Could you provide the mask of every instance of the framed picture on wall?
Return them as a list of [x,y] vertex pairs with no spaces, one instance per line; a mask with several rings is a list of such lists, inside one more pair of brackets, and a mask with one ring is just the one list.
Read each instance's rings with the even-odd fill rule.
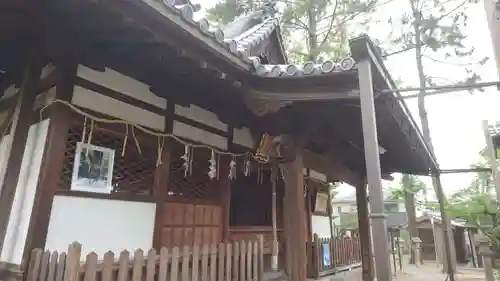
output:
[[112,180],[114,161],[114,150],[112,149],[79,142],[76,148],[73,169],[71,186],[71,190],[100,193],[111,193],[112,189]]

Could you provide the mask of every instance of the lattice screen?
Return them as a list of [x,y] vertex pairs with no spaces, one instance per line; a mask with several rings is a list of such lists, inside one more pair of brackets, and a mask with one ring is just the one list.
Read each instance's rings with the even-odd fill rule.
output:
[[[151,194],[154,180],[154,174],[157,158],[157,145],[147,145],[139,140],[140,153],[133,139],[130,135],[127,139],[126,147],[123,157],[122,154],[125,137],[124,133],[119,133],[102,129],[94,129],[92,133],[91,144],[94,145],[114,149],[115,153],[113,176],[113,192],[127,192],[137,194]],[[60,189],[70,189],[76,145],[82,140],[83,127],[79,126],[72,126],[69,130],[63,169],[61,174],[60,185]]]
[[200,149],[195,151],[191,172],[189,176],[185,177],[183,163],[180,158],[184,151],[184,147],[178,144],[175,144],[174,149],[174,153],[172,153],[171,169],[169,179],[169,190],[168,195],[172,197],[193,198],[198,198],[213,199],[218,194],[218,190],[212,190],[213,185],[210,185],[210,180],[207,173],[209,168],[209,159],[210,151],[206,149]]

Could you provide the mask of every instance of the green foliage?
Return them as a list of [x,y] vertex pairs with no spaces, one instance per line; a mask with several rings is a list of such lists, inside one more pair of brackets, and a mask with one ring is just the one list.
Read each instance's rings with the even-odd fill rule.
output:
[[399,184],[390,188],[390,192],[389,197],[390,200],[400,201],[404,201],[405,197],[405,192],[416,195],[425,189],[426,185],[417,177],[412,175],[404,174],[403,175]]
[[[499,222],[500,214],[500,206],[492,194],[494,187],[491,173],[481,172],[476,174],[469,187],[460,190],[452,194],[449,199],[449,204],[445,205],[446,212],[450,214],[451,217],[466,219],[468,222],[486,230],[486,228],[491,229],[491,227],[496,228]],[[482,150],[480,160],[472,167],[488,167],[484,152]],[[497,235],[498,230],[493,229],[491,235]]]
[[[452,81],[456,84],[468,84],[477,82],[482,78],[473,70],[474,66],[483,65],[488,61],[488,57],[474,58],[475,52],[475,48],[465,45],[464,41],[466,38],[464,31],[468,24],[468,20],[467,11],[471,4],[476,4],[479,0],[409,0],[408,11],[403,11],[398,14],[392,15],[387,19],[392,28],[388,36],[389,40],[382,40],[382,45],[391,53],[397,50],[395,54],[402,50],[412,50],[417,48],[421,48],[421,55],[420,59],[437,63],[449,65],[457,68],[457,71],[464,71],[464,78],[461,80]],[[436,81],[443,78],[425,75],[425,82],[427,86],[436,86]],[[468,63],[456,63],[464,60]],[[450,84],[449,80],[446,84]]]
[[376,0],[370,0],[363,2],[359,0],[276,0],[272,1],[242,0],[220,0],[214,8],[207,10],[209,20],[223,24],[230,22],[237,16],[271,2],[275,3],[275,7],[278,11],[281,18],[281,29],[285,44],[287,55],[291,62],[301,64],[307,61],[320,62],[327,58],[335,60],[346,56],[349,51],[348,44],[349,34],[347,28],[348,22],[364,17],[364,24],[368,19],[367,14],[374,11]]

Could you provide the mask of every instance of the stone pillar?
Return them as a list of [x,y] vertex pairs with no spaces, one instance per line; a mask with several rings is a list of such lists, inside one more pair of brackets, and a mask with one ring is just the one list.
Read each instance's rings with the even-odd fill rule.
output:
[[493,254],[494,254],[490,247],[489,240],[485,235],[479,234],[475,236],[476,242],[479,247],[479,254],[482,258],[483,267],[485,275],[485,280],[488,281],[494,281],[493,266],[492,260],[493,258]]
[[415,264],[418,268],[421,264],[421,239],[418,237],[412,237],[412,249],[414,253],[415,260]]

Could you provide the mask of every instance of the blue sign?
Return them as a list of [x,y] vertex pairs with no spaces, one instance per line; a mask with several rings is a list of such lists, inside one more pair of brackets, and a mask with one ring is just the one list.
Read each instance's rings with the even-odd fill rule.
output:
[[327,243],[326,243],[322,245],[323,251],[323,266],[326,267],[330,267],[331,265],[330,249],[330,245]]

